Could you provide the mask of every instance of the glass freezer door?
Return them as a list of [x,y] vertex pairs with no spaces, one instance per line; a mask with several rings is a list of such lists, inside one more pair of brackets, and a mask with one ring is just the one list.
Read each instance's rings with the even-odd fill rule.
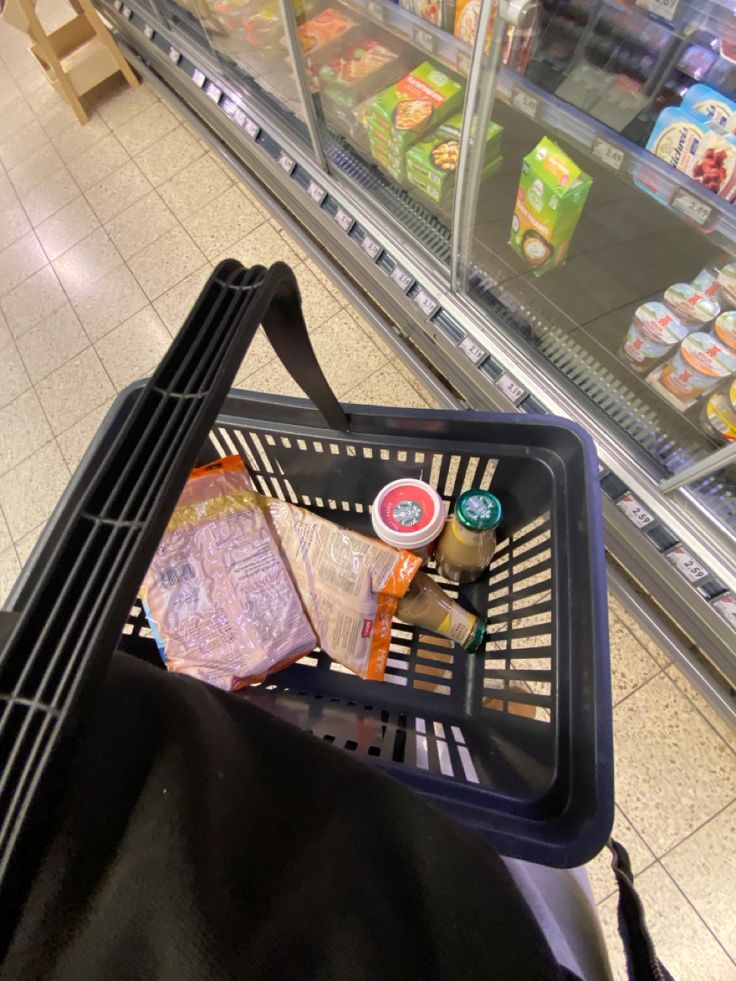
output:
[[[516,32],[525,56],[514,61],[504,47],[495,72],[494,97],[485,99],[478,127],[486,141],[467,157],[468,183],[458,204],[465,234],[457,236],[453,279],[479,312],[504,324],[538,363],[552,367],[559,381],[583,394],[604,432],[613,426],[632,461],[656,484],[708,458],[718,447],[736,438],[736,277],[736,61],[736,18],[721,2],[623,3],[592,0],[522,0],[502,5],[495,29]],[[720,468],[696,489],[699,505],[712,517],[714,534],[736,539],[733,465]]]

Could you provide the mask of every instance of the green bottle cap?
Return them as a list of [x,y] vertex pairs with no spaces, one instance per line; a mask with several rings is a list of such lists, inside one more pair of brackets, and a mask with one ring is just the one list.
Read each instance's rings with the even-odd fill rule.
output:
[[486,635],[487,627],[487,622],[484,617],[479,617],[476,625],[467,644],[465,645],[466,649],[469,653],[474,653],[478,651],[483,644]]
[[478,531],[485,531],[494,528],[502,518],[502,507],[498,498],[490,492],[479,489],[471,489],[460,495],[455,504],[455,514],[462,525],[471,530]]

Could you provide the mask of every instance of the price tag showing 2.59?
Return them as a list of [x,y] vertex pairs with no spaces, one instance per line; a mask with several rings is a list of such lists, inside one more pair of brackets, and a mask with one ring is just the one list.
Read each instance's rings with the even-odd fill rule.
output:
[[278,163],[281,168],[287,175],[291,175],[296,165],[295,160],[289,156],[283,151],[279,151]]
[[639,528],[643,528],[655,521],[654,517],[639,501],[635,499],[631,493],[627,492],[616,502],[616,505],[627,517],[633,523]]
[[714,600],[711,604],[724,619],[732,626],[736,629],[736,598],[730,593],[726,593]]
[[459,345],[459,349],[463,351],[464,353],[475,366],[479,366],[488,356],[488,352],[474,341],[468,335],[462,339]]
[[537,114],[538,105],[537,98],[523,88],[515,85],[512,90],[511,103],[513,107],[531,119],[535,119]]
[[675,194],[671,202],[672,206],[690,220],[701,226],[705,225],[711,217],[713,209],[710,205],[682,189],[678,189]]
[[688,581],[694,583],[708,577],[708,572],[693,557],[683,546],[677,546],[665,555],[667,559]]
[[413,29],[413,39],[415,44],[429,54],[436,54],[438,46],[437,41],[437,37],[430,31],[424,28],[419,25],[415,25]]
[[624,160],[625,154],[623,149],[608,141],[600,137],[595,137],[592,146],[592,152],[593,156],[610,168],[616,171],[620,170]]

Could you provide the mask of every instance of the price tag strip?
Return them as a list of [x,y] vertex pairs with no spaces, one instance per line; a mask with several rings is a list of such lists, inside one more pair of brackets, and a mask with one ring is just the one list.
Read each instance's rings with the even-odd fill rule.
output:
[[595,137],[592,146],[592,155],[607,166],[616,171],[620,171],[625,158],[625,153],[623,149],[608,141],[600,137]]
[[314,180],[310,180],[307,190],[309,197],[320,207],[326,196],[326,191],[318,184]]
[[681,188],[675,192],[671,202],[672,207],[699,226],[705,225],[711,218],[713,211],[712,206],[698,198]]
[[278,163],[281,168],[287,175],[291,175],[296,165],[295,160],[289,156],[284,151],[280,151],[278,159]]
[[343,208],[338,208],[334,216],[334,220],[342,229],[345,233],[349,233],[355,223],[355,219],[347,212]]
[[360,244],[360,248],[364,251],[373,262],[377,261],[380,255],[383,250],[382,247],[369,236],[365,235]]
[[414,282],[412,276],[401,267],[397,265],[390,274],[390,278],[395,282],[404,293],[406,293]]
[[511,101],[511,105],[533,121],[536,117],[538,108],[537,98],[520,86],[514,86],[512,89]]
[[417,304],[427,318],[431,318],[439,307],[437,301],[427,292],[421,286],[413,297],[414,302]]
[[479,366],[489,356],[487,351],[483,347],[479,345],[470,337],[466,336],[459,342],[459,348],[469,359],[475,366]]
[[620,509],[633,524],[642,529],[655,521],[654,517],[639,501],[635,499],[631,493],[627,492],[616,502],[616,507]]
[[694,558],[683,546],[675,546],[671,551],[666,554],[667,559],[689,582],[694,583],[708,577],[709,573]]

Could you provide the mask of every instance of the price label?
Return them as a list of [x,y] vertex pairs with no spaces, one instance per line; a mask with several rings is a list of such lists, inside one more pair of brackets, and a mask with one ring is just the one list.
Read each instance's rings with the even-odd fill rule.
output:
[[511,104],[516,109],[531,119],[535,119],[537,114],[538,104],[536,97],[531,94],[521,87],[515,85],[512,90]]
[[147,24],[144,27],[144,34],[149,40],[153,38],[155,32],[153,27]]
[[474,365],[479,366],[488,356],[488,352],[474,341],[468,335],[459,342],[459,347]]
[[390,278],[395,282],[404,293],[406,293],[414,281],[410,274],[397,265],[390,274]]
[[113,0],[113,3],[114,9],[120,12],[122,9],[123,3],[122,5],[122,0]]
[[708,577],[709,573],[694,559],[692,555],[681,546],[675,546],[666,556],[667,560],[690,582],[694,583]]
[[278,159],[279,166],[289,175],[291,175],[296,165],[294,159],[287,155],[284,151],[280,151]]
[[500,390],[512,401],[514,405],[518,405],[528,394],[526,390],[508,374],[504,373],[495,381],[496,387]]
[[123,4],[121,11],[122,16],[129,20],[133,17],[133,12],[131,8],[130,8]]
[[600,137],[595,137],[592,146],[592,155],[607,166],[616,171],[620,170],[624,160],[625,154],[623,149]]
[[334,219],[344,232],[349,233],[355,222],[354,218],[343,209],[339,207],[334,215]]
[[719,597],[713,601],[712,605],[717,611],[730,625],[736,629],[736,598],[732,594],[728,593]]
[[171,61],[176,65],[178,65],[181,59],[181,54],[178,50],[173,47],[170,47],[168,56]]
[[615,505],[628,517],[630,521],[638,527],[643,528],[649,525],[655,520],[652,514],[648,510],[627,491]]
[[222,94],[222,90],[212,82],[207,82],[204,89],[207,96],[218,105]]
[[205,74],[199,69],[195,69],[192,75],[192,79],[195,84],[196,85],[201,88],[205,82],[206,78]]
[[367,254],[372,261],[376,261],[382,251],[382,247],[369,236],[365,235],[360,244],[361,249]]
[[383,23],[386,18],[386,11],[384,5],[378,0],[368,0],[367,9],[368,14],[373,21],[377,23]]
[[238,127],[242,127],[246,118],[244,113],[230,98],[226,98],[222,104],[226,113]]
[[679,4],[679,0],[637,0],[637,5],[671,22],[676,15]]
[[249,117],[244,115],[244,121],[242,124],[244,131],[254,140],[256,140],[260,132],[260,127],[256,122]]
[[429,54],[436,54],[438,46],[437,42],[437,38],[435,34],[419,25],[414,25],[413,32],[413,39],[415,44]]
[[326,195],[326,191],[318,184],[314,181],[310,180],[307,190],[309,196],[317,205],[321,205]]
[[711,217],[713,208],[700,199],[690,194],[686,191],[678,188],[672,200],[672,206],[690,220],[701,226],[707,223]]
[[420,308],[426,317],[429,318],[435,313],[439,306],[436,300],[423,289],[421,287],[413,297],[414,301]]
[[457,52],[456,62],[456,66],[459,73],[466,76],[469,74],[470,68],[470,55],[465,51],[460,48]]

